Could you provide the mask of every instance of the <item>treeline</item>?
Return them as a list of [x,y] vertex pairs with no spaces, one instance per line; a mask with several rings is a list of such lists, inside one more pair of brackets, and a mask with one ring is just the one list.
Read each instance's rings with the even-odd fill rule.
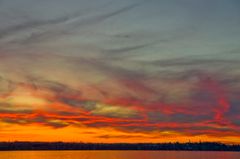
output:
[[210,142],[188,143],[133,143],[135,144],[127,143],[80,143],[58,142],[0,142],[0,150],[4,151],[11,150],[169,150],[182,151],[180,150],[189,151],[240,151],[240,145],[229,145],[220,143]]

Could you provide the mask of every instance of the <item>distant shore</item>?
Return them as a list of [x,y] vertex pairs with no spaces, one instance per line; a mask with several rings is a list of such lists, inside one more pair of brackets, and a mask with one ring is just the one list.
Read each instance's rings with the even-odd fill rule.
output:
[[213,142],[209,142],[187,143],[177,143],[179,142],[173,143],[84,143],[62,142],[21,142],[15,141],[17,142],[0,142],[0,151],[11,151],[32,150],[148,150],[157,151],[164,150],[185,151],[239,151],[240,153],[240,145],[233,145]]

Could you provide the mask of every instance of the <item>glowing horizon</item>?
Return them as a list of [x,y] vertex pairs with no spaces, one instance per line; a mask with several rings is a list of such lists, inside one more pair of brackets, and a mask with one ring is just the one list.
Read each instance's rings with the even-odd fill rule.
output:
[[240,24],[240,3],[236,0],[200,0],[120,0],[52,0],[48,1],[26,0],[17,1],[0,0],[0,141],[54,141],[99,142],[168,142],[209,141],[229,143],[240,143]]

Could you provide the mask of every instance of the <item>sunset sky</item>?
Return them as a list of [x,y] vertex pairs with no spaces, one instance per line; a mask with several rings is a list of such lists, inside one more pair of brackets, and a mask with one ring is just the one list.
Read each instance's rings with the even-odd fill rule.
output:
[[97,142],[163,142],[214,141],[228,143],[240,143],[240,0],[234,0],[0,0],[0,141],[52,141]]

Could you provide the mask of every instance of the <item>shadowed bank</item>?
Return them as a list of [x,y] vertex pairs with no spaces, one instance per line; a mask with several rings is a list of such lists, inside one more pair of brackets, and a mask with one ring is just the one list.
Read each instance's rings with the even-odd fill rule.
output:
[[240,145],[230,145],[218,143],[211,142],[189,143],[83,143],[51,142],[1,142],[0,145],[0,150],[4,151],[17,150],[149,150],[153,151],[160,150],[164,150],[185,151],[240,151]]
[[[115,143],[121,142],[128,143],[162,143],[170,141],[182,143],[190,141],[216,142],[240,144],[240,24],[240,0],[40,0],[0,0],[0,141],[46,141],[51,142],[60,141],[64,142]],[[1,143],[11,149],[16,149],[22,146],[30,148],[41,143]],[[172,144],[169,149],[198,149],[195,146]],[[123,146],[135,149],[152,149],[154,145],[127,145]],[[198,144],[200,149],[210,149],[215,146],[206,148],[202,144]],[[222,150],[230,148],[220,144],[218,148]],[[63,148],[66,143],[53,144],[49,145],[61,145]],[[112,147],[102,144],[101,148]],[[165,148],[159,144],[156,149]]]

